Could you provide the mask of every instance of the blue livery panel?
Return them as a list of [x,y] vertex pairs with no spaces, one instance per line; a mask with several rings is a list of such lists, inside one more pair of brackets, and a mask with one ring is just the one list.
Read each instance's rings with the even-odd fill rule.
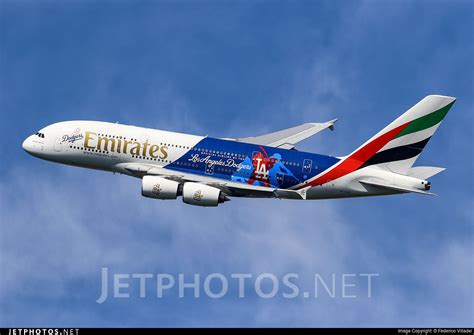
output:
[[213,138],[206,137],[177,160],[167,165],[168,169],[215,177],[220,179],[260,186],[285,189],[301,184],[324,171],[339,161],[336,157],[321,155],[293,150],[289,150]]

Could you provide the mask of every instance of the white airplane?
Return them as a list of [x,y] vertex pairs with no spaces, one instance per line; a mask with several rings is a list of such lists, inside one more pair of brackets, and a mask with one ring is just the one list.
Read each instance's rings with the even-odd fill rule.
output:
[[200,206],[216,206],[232,197],[255,197],[306,200],[398,194],[411,192],[430,195],[430,183],[427,179],[445,169],[436,167],[412,167],[421,152],[455,101],[454,97],[429,95],[347,156],[337,157],[299,151],[295,148],[295,144],[327,128],[333,129],[336,120],[320,123],[308,123],[272,133],[254,137],[220,139],[97,121],[70,121],[55,123],[44,128],[27,138],[23,143],[23,150],[36,157],[58,163],[119,173],[141,178],[142,196],[158,199],[175,199],[181,195],[184,203]]

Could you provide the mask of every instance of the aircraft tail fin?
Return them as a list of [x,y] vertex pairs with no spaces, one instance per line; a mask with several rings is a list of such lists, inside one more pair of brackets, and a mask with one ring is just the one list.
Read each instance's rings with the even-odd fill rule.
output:
[[[456,98],[447,96],[431,95],[423,99],[370,139],[348,156],[351,161],[362,163],[360,168],[375,165],[397,173],[408,174],[414,163],[454,103]],[[435,174],[442,171],[429,170]],[[428,174],[428,169],[423,172]]]

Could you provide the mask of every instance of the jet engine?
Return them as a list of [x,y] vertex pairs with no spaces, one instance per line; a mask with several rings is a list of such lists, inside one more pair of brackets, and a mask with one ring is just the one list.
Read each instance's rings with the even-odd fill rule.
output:
[[183,187],[183,202],[191,205],[207,207],[214,206],[229,200],[218,188],[212,187],[204,184],[191,182],[186,182]]
[[178,182],[167,179],[162,177],[145,175],[142,179],[142,195],[150,198],[166,200],[167,199],[176,199],[178,195],[181,195],[181,186]]

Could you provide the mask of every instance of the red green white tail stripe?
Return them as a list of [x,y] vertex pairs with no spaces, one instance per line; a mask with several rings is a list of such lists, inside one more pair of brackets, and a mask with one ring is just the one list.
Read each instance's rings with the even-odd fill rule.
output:
[[456,98],[436,95],[431,95],[426,97],[349,155],[321,174],[317,176],[309,183],[301,187],[314,186],[318,186],[339,178],[364,167],[374,165],[392,170],[401,171],[410,169],[431,137],[437,129],[444,118],[454,103]]

